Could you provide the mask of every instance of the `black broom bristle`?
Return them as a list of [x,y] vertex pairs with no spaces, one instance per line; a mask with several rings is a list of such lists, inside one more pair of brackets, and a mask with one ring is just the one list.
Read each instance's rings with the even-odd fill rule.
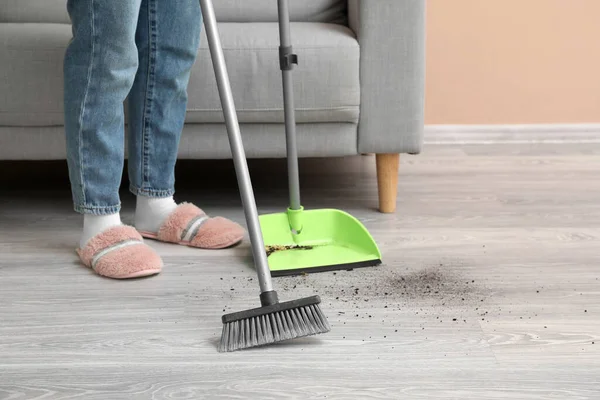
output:
[[318,295],[309,298],[268,306],[224,316],[223,321],[223,330],[218,350],[222,352],[230,352],[249,348],[262,346],[278,342],[329,332],[330,326],[319,305],[320,301]]

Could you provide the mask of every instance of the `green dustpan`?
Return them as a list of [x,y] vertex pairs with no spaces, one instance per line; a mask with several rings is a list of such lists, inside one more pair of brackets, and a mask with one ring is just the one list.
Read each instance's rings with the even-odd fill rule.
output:
[[296,139],[292,75],[293,65],[297,64],[298,58],[293,52],[290,35],[289,14],[286,1],[279,1],[280,49],[280,66],[282,70],[287,151],[288,173],[290,196],[290,204],[286,212],[262,215],[259,219],[266,249],[271,276],[295,275],[306,273],[374,266],[381,263],[381,254],[375,241],[361,222],[349,214],[338,209],[328,209],[306,210],[301,206],[300,197],[299,175]]
[[[295,275],[304,273],[319,272],[373,266],[381,263],[381,255],[377,245],[365,227],[355,218],[349,214],[340,210],[332,209],[303,210],[295,211],[290,209],[288,212],[263,215],[259,217],[267,253],[269,267],[273,276]],[[299,232],[292,228],[291,222],[298,224]]]

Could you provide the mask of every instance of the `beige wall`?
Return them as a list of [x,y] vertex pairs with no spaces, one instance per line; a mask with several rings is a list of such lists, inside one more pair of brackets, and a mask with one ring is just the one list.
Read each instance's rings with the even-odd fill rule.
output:
[[600,123],[600,0],[428,0],[428,20],[426,118],[427,124],[515,124],[538,123]]

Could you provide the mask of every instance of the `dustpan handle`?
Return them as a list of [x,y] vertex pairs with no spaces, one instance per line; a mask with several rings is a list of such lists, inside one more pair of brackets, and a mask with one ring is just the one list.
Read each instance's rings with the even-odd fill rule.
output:
[[231,149],[246,219],[260,287],[262,293],[273,291],[271,278],[254,195],[239,126],[228,74],[219,35],[212,0],[200,0],[206,33],[223,110]]
[[297,64],[297,55],[294,54],[291,41],[289,7],[288,0],[278,0],[278,12],[280,43],[280,65],[282,74],[286,140],[288,173],[288,177],[290,208],[293,210],[300,210],[301,208],[297,143],[296,140],[296,128],[294,98],[292,75],[293,64]]

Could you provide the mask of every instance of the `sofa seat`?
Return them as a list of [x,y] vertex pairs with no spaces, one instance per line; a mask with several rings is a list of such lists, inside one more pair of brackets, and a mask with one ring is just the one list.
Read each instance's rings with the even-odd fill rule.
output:
[[[61,24],[0,23],[0,59],[12,60],[10,63],[0,63],[0,120],[0,126],[63,126],[63,89],[62,66],[65,49],[71,37],[71,25]],[[301,60],[294,74],[297,122],[339,122],[358,123],[360,98],[359,69],[360,49],[353,32],[343,25],[315,22],[296,22],[292,24],[294,47]],[[283,123],[283,97],[278,55],[279,36],[277,22],[255,23],[220,23],[220,32],[240,123]],[[190,80],[187,123],[219,123],[223,121],[221,106],[206,38],[203,31],[201,49]]]

